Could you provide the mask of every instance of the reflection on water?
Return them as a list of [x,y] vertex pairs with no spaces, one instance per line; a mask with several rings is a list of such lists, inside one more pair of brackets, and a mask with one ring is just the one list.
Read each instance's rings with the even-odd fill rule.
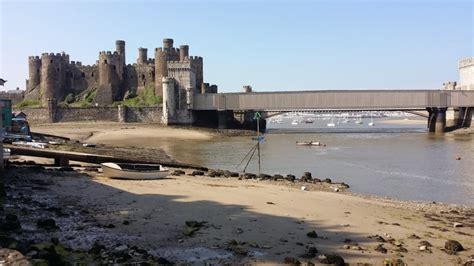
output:
[[[348,132],[365,131],[365,133],[344,133],[338,134],[316,133],[305,130],[299,132],[293,128],[270,130],[261,146],[262,150],[262,172],[273,174],[273,173],[302,175],[304,171],[311,171],[315,176],[349,183],[353,192],[366,193],[403,199],[433,201],[471,205],[474,205],[474,142],[471,136],[457,137],[451,136],[441,137],[427,133],[425,124],[407,125],[384,125],[376,120],[376,127],[369,130],[367,126],[356,129],[348,127]],[[209,167],[236,170],[237,165],[256,142],[249,137],[220,138],[216,141],[197,141],[166,143],[165,149],[174,157],[187,162],[205,165]],[[295,141],[320,141],[328,146],[318,147],[296,146]],[[248,172],[257,172],[256,160],[249,165]],[[455,160],[459,155],[463,160]],[[338,132],[336,127],[332,132]]]

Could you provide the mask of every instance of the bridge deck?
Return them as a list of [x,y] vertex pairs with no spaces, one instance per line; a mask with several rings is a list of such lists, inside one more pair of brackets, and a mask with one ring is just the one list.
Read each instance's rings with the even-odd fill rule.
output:
[[203,94],[198,94],[194,96],[194,101],[193,110],[264,110],[268,111],[309,110],[423,110],[428,107],[474,107],[474,91],[417,90],[326,90],[324,91],[303,91],[269,92],[235,93]]

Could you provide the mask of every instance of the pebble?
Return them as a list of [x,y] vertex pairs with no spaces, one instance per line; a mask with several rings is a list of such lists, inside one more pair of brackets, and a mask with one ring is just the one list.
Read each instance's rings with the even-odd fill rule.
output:
[[419,248],[420,251],[425,251],[429,248],[425,245],[421,246]]
[[301,189],[303,191],[308,191],[308,188],[306,186],[302,186]]

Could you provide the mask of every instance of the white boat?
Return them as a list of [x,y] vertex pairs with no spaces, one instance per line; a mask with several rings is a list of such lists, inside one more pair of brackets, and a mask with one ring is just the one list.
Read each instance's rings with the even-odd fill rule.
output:
[[354,122],[357,124],[363,124],[363,122],[361,117],[360,117]]
[[371,122],[368,123],[368,126],[374,126],[375,125],[373,121],[373,117],[371,117]]
[[334,118],[333,118],[331,122],[326,125],[329,127],[335,127]]
[[133,179],[137,180],[154,179],[158,179],[163,178],[169,175],[169,170],[166,168],[158,164],[144,164],[122,163],[103,163],[101,164],[104,175],[110,178],[119,179]]
[[298,125],[298,123],[299,125],[298,120],[293,120],[291,124],[294,125]]

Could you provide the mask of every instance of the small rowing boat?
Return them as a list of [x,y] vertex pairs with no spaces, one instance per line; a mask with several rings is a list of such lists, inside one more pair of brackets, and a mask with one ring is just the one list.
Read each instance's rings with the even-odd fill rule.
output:
[[137,180],[154,179],[158,179],[163,178],[169,175],[169,170],[161,165],[157,164],[144,164],[122,163],[102,163],[102,169],[104,175],[110,178],[119,179],[133,179]]

